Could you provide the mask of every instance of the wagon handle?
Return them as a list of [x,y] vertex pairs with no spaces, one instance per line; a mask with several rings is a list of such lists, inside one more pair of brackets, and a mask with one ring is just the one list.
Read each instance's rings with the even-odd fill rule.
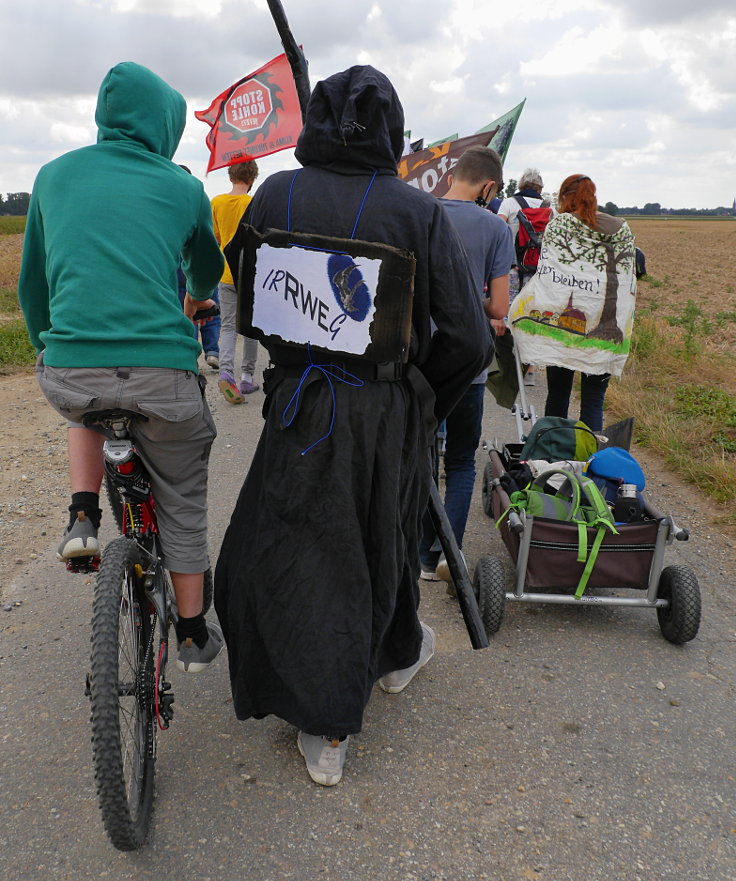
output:
[[524,529],[524,525],[521,520],[519,516],[515,511],[510,511],[508,519],[508,524],[510,531],[514,533],[519,534],[523,533]]
[[645,513],[649,518],[661,521],[662,520],[666,521],[669,526],[669,533],[668,544],[673,538],[679,541],[688,541],[690,536],[689,530],[686,528],[679,527],[671,516],[666,516],[657,510],[646,497],[643,497],[643,508]]

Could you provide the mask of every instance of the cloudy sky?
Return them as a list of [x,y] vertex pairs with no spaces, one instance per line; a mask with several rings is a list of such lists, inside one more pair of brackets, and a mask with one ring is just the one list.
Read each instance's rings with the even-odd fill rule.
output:
[[[294,33],[305,49],[313,82],[356,63],[372,64],[390,76],[403,103],[411,135],[433,141],[455,132],[470,134],[527,98],[506,163],[505,178],[518,177],[524,166],[538,166],[550,191],[569,173],[587,173],[597,182],[600,201],[633,206],[657,201],[666,207],[713,207],[731,204],[736,195],[736,2],[730,0],[389,0],[282,0]],[[205,179],[207,127],[193,118],[194,109],[205,109],[216,94],[282,51],[265,0],[0,0],[0,193],[30,191],[38,167],[57,155],[96,140],[93,120],[96,91],[106,71],[118,61],[132,60],[149,66],[185,95],[190,119],[175,159],[190,166],[211,195],[228,190],[226,172],[216,170]],[[261,161],[264,174],[295,164],[291,150]]]

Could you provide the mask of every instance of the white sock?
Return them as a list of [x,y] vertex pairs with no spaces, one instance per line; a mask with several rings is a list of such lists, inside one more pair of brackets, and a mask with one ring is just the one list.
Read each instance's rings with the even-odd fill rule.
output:
[[242,373],[241,376],[241,381],[244,382],[253,383],[253,378],[252,374],[248,373]]

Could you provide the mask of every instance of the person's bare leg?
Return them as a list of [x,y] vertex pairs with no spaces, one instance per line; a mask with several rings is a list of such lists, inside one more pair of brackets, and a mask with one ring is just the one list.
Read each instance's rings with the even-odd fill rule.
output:
[[72,494],[78,492],[90,492],[99,494],[104,470],[103,455],[102,450],[105,438],[101,433],[82,427],[69,427],[68,432],[68,459],[69,475]]
[[172,571],[170,574],[176,598],[178,612],[181,617],[192,618],[200,614],[203,608],[203,573],[192,574],[184,573],[177,573]]
[[203,573],[193,574],[170,572],[176,596],[179,616],[175,626],[178,646],[177,669],[187,673],[199,673],[206,669],[224,648],[224,638],[219,625],[206,622],[203,614]]

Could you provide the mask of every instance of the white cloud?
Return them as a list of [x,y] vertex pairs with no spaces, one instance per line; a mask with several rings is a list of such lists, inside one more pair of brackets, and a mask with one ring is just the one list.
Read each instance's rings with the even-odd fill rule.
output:
[[95,135],[93,128],[82,125],[73,125],[61,122],[56,122],[51,124],[49,131],[52,142],[64,145],[69,149],[76,147],[85,145],[93,142]]
[[582,27],[577,25],[567,31],[541,56],[520,64],[521,75],[525,77],[558,76],[576,74],[584,74],[604,68],[612,60],[620,60],[625,42],[625,33],[615,24],[587,31]]
[[136,12],[145,14],[152,13],[159,15],[169,15],[179,18],[193,17],[216,18],[222,10],[223,3],[218,0],[108,0],[108,2],[98,3],[94,5],[109,7],[112,11],[121,13]]

